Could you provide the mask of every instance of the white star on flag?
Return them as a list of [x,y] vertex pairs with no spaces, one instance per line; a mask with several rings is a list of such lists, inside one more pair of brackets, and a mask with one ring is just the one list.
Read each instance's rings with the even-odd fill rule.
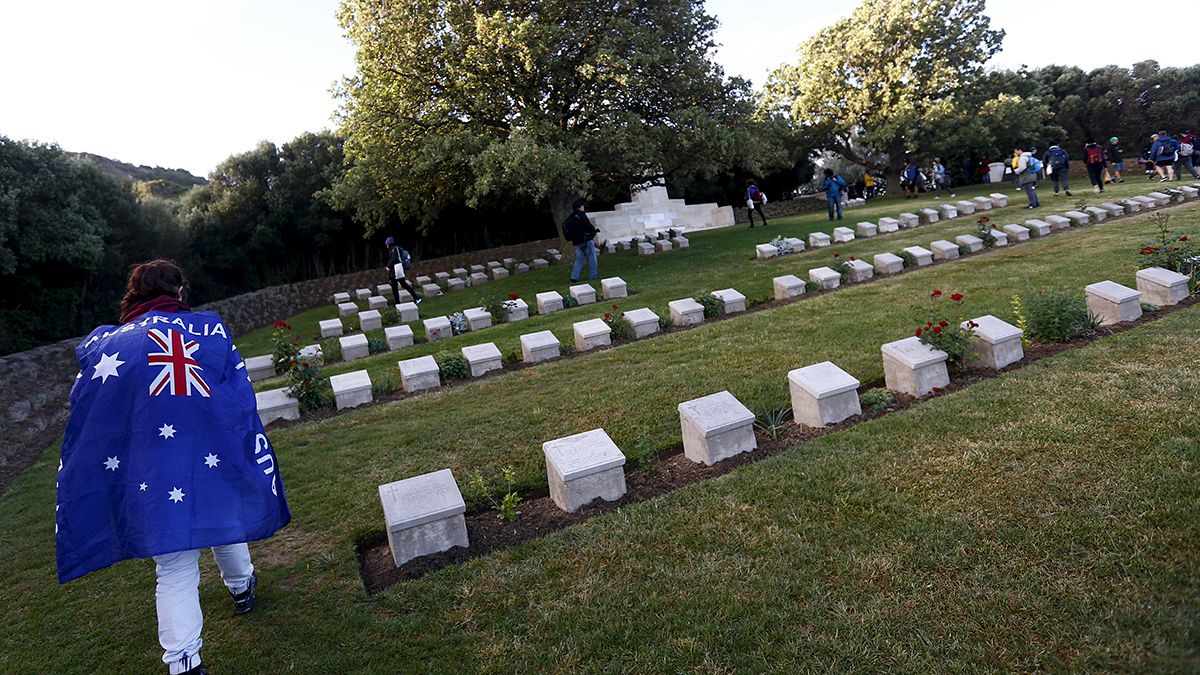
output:
[[118,368],[126,362],[118,360],[119,351],[111,355],[103,354],[101,359],[94,367],[93,379],[101,378],[104,384],[109,376],[119,377]]
[[167,439],[171,439],[175,434],[175,430],[173,426],[174,425],[164,424],[159,430],[159,434],[161,438]]
[[146,491],[148,487],[147,483],[143,482],[139,484],[139,490],[144,492],[145,491]]
[[216,455],[211,453],[205,457],[205,463],[207,467],[211,468],[215,468],[220,461],[219,457]]
[[177,487],[169,492],[169,498],[171,502],[179,503],[183,501],[185,494],[180,488]]
[[120,461],[116,456],[106,458],[104,464],[106,469],[114,471],[119,467]]

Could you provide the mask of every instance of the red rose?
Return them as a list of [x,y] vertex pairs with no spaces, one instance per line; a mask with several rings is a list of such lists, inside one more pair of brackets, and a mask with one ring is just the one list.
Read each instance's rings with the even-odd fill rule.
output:
[[510,300],[514,300],[519,299],[519,295],[516,293],[510,293],[509,296]]
[[954,301],[960,301],[963,299],[963,295],[960,293],[955,293],[951,295],[951,299]]
[[931,297],[935,297],[933,298],[939,297],[943,294],[941,290],[934,289],[931,293]]
[[1189,237],[1187,235],[1183,235],[1185,236],[1180,237],[1179,241],[1185,242],[1189,241]]
[[921,328],[917,328],[915,334],[916,337],[920,337],[922,335],[923,329]]
[[624,317],[625,315],[625,314],[623,311],[620,315],[620,317]]
[[948,327],[948,325],[949,325],[947,321],[943,320],[944,321],[940,321],[939,326],[943,328]]
[[617,310],[618,308],[618,306],[614,304],[612,307],[613,310]]
[[938,392],[942,391],[942,388],[940,387],[933,387],[932,390],[934,392]]
[[840,253],[835,252],[833,255],[835,258],[840,257]]
[[854,256],[850,256],[849,259],[851,261],[855,261],[856,259],[856,257]]
[[611,314],[609,313],[605,313],[604,315],[604,319],[609,319],[611,318]]
[[931,322],[927,322],[926,326],[927,328],[931,328],[933,325],[934,324],[930,321]]
[[934,326],[933,330],[935,334],[940,334],[942,331],[942,327],[940,326]]

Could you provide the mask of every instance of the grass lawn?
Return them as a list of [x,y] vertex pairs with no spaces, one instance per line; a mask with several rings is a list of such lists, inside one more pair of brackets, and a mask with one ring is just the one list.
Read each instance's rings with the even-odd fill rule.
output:
[[[1127,670],[1188,673],[1198,668],[1198,431],[1200,307],[786,452],[770,459],[515,548],[366,597],[357,576],[354,539],[383,528],[376,485],[447,466],[465,486],[467,472],[512,464],[525,491],[545,486],[540,442],[601,426],[623,447],[643,436],[663,448],[679,441],[676,403],[726,388],[753,408],[786,406],[788,369],[832,359],[864,382],[882,377],[879,344],[912,333],[909,309],[933,288],[966,293],[971,313],[1007,317],[1010,295],[1048,285],[1076,290],[1105,277],[1132,286],[1138,248],[1153,234],[1145,217],[1066,232],[996,253],[922,270],[691,330],[273,432],[295,519],[278,537],[253,547],[261,576],[259,609],[235,620],[211,564],[205,566],[206,659],[224,672],[276,670],[663,671],[762,671]],[[53,448],[0,499],[0,671],[149,670],[158,667],[151,563],[129,561],[60,588],[53,579]],[[826,264],[828,250],[761,264],[748,260],[760,230],[697,234],[692,251],[644,259],[603,258],[640,293],[626,307],[651,305],[731,285],[754,297],[768,294],[771,276]],[[875,253],[971,230],[970,218],[839,247]],[[561,326],[595,313],[582,308],[447,341],[456,347]],[[1197,232],[1200,205],[1171,209],[1173,226]],[[561,268],[508,280],[544,291]],[[778,229],[789,234],[825,226],[809,216]],[[907,209],[892,207],[852,213],[850,223]],[[382,355],[370,367],[394,369],[395,355]],[[1131,181],[1128,194],[1151,191]]]

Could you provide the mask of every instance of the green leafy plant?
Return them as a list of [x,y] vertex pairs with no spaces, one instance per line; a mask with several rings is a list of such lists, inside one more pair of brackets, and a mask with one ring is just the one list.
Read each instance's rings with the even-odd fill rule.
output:
[[659,317],[659,325],[660,329],[666,329],[671,327],[672,325],[671,319],[668,317]]
[[992,233],[992,228],[990,224],[990,220],[988,216],[981,216],[977,219],[978,231],[978,236],[983,242],[984,248],[991,248],[995,246],[997,239]]
[[787,420],[792,415],[792,410],[790,406],[776,407],[761,408],[756,411],[755,427],[757,428],[772,439],[778,438],[779,434],[785,429]]
[[372,393],[375,398],[379,398],[387,396],[395,392],[400,388],[395,375],[390,371],[386,373],[375,375],[372,379]]
[[970,247],[965,245],[958,245],[958,251],[960,256],[966,256],[971,254]]
[[947,366],[952,374],[965,372],[968,361],[979,356],[971,349],[976,325],[973,321],[966,321],[963,316],[964,295],[960,293],[951,293],[949,298],[953,305],[947,308],[944,302],[945,293],[935,288],[929,295],[927,306],[914,308],[914,315],[918,324],[915,334],[921,342],[947,353]]
[[657,462],[659,458],[658,451],[648,435],[642,434],[631,446],[631,453],[639,469],[648,474],[652,473],[656,470]]
[[445,380],[453,380],[466,379],[469,374],[469,366],[465,358],[459,354],[447,353],[435,355],[435,362],[437,363],[441,376]]
[[273,329],[271,337],[273,362],[276,372],[286,372],[288,365],[296,359],[300,346],[300,337],[294,334],[289,323],[285,321],[276,321],[273,325]]
[[388,345],[386,339],[381,337],[373,337],[368,339],[368,350],[369,354],[376,354],[389,351]]
[[566,309],[577,307],[579,303],[574,297],[568,295],[563,298],[563,308]]
[[498,512],[498,518],[507,522],[515,522],[518,518],[520,513],[517,508],[522,499],[516,489],[516,473],[514,468],[510,465],[501,468],[498,480],[499,486],[493,486],[492,482],[485,479],[481,471],[477,470],[472,474],[468,482],[468,493],[478,502],[489,506]]
[[634,332],[632,326],[625,318],[624,312],[620,312],[618,305],[613,304],[610,311],[605,312],[602,317],[603,322],[610,327],[611,332],[610,336],[612,340],[629,340],[634,338]]
[[521,362],[522,356],[520,352],[514,349],[502,354],[502,366],[509,366]]
[[1025,311],[1027,316],[1028,334],[1031,339],[1044,344],[1068,342],[1077,337],[1095,332],[1099,324],[1098,319],[1088,311],[1085,299],[1057,289],[1051,289],[1027,295],[1025,302]]
[[1143,246],[1139,252],[1139,268],[1160,267],[1189,277],[1189,291],[1195,293],[1200,275],[1200,252],[1193,246],[1189,234],[1182,232],[1169,232],[1170,213],[1160,212],[1152,215],[1148,218],[1158,231],[1158,236]]
[[334,363],[342,360],[342,352],[340,340],[337,338],[328,338],[321,343],[321,347],[322,357],[325,363]]
[[1016,327],[1022,331],[1021,339],[1023,347],[1028,347],[1030,343],[1028,332],[1028,322],[1025,313],[1025,309],[1020,294],[1014,294],[1010,300]]
[[315,363],[302,359],[297,359],[291,362],[292,366],[288,371],[286,392],[288,396],[297,399],[301,412],[306,414],[329,405],[331,400],[328,392],[328,378]]
[[913,268],[917,266],[917,261],[915,256],[911,253],[907,251],[901,251],[897,256],[902,260],[903,268],[907,269]]
[[818,282],[811,280],[805,280],[805,291],[810,294],[817,292],[821,290],[821,286]]
[[383,324],[388,326],[398,324],[400,321],[400,316],[394,305],[389,304],[380,310],[381,319]]
[[896,403],[896,398],[894,393],[886,389],[873,389],[866,392],[860,396],[860,402],[862,406],[870,409],[876,412],[880,412],[890,407]]
[[506,296],[496,295],[492,295],[482,298],[481,307],[491,315],[494,324],[499,324],[507,321],[508,311],[511,307],[515,307],[514,301],[520,296],[515,293],[511,293]]
[[719,299],[714,295],[710,293],[704,293],[694,298],[696,302],[703,306],[704,318],[714,318],[721,315],[723,307]]

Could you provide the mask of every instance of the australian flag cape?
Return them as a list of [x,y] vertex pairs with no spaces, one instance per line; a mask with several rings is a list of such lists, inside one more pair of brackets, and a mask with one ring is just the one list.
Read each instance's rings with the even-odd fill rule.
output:
[[76,349],[80,370],[70,396],[71,413],[60,455],[56,532],[58,573],[61,584],[121,560],[264,539],[288,523],[290,516],[275,455],[258,416],[255,396],[242,360],[217,314],[209,312],[166,313],[154,311],[122,326],[99,326]]

